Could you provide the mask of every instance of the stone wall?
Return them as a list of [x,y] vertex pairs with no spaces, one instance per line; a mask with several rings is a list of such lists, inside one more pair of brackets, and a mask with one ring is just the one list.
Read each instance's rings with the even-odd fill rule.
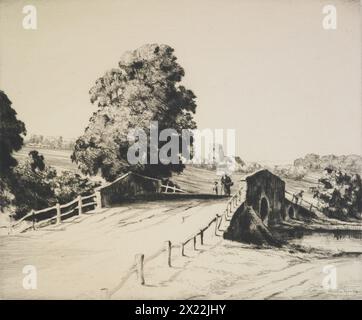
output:
[[265,225],[281,222],[285,209],[285,182],[278,177],[267,170],[262,170],[246,178],[247,183],[246,202],[247,205],[252,207],[262,220]]

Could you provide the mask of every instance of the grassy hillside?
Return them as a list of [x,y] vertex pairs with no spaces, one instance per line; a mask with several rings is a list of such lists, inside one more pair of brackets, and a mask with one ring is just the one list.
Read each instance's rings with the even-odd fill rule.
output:
[[[180,185],[181,188],[187,191],[191,192],[208,193],[212,193],[215,180],[219,181],[219,187],[221,177],[216,175],[216,171],[201,168],[197,168],[192,166],[187,166],[185,170],[179,175],[175,174],[172,178],[173,181]],[[231,188],[232,193],[238,189],[239,183],[242,176],[240,173],[234,173],[231,177],[235,185]]]
[[[172,178],[173,181],[180,185],[181,188],[190,192],[209,193],[213,193],[213,185],[215,180],[220,181],[220,177],[216,175],[216,171],[189,166],[180,174],[175,174]],[[66,150],[37,149],[44,156],[46,163],[54,167],[59,171],[67,170],[74,171],[78,171],[76,164],[72,163],[70,157],[72,151]],[[15,157],[20,161],[24,160],[28,155],[28,153],[34,148],[25,147],[15,154]],[[236,174],[231,177],[235,184],[232,188],[232,192],[237,189],[241,176],[240,174]]]
[[[52,166],[56,168],[56,169],[60,171],[65,170],[76,171],[78,170],[76,164],[72,163],[70,158],[71,154],[71,150],[58,150],[42,149],[38,148],[37,150],[43,155],[47,164]],[[19,161],[21,161],[27,158],[29,152],[35,149],[30,147],[23,147],[20,151],[15,154],[15,158]]]

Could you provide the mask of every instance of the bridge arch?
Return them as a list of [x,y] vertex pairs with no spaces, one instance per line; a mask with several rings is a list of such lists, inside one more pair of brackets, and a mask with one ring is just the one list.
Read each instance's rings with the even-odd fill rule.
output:
[[288,217],[292,219],[296,218],[295,217],[295,211],[293,207],[293,205],[290,205],[288,209]]
[[263,222],[267,222],[267,219],[269,214],[270,208],[269,202],[266,196],[262,196],[260,200],[259,209],[259,211],[260,217]]

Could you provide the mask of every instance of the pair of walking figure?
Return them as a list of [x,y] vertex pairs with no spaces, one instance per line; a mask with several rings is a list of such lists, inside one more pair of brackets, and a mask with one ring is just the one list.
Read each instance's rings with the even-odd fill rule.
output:
[[231,179],[229,175],[224,174],[221,179],[221,185],[219,189],[219,182],[217,181],[214,182],[214,187],[213,189],[216,195],[218,195],[220,190],[220,195],[224,194],[225,195],[230,196],[231,192],[231,187],[233,184],[232,180]]

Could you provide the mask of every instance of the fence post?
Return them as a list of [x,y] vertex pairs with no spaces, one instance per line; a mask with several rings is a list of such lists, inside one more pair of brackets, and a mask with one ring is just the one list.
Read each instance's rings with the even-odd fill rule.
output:
[[204,231],[202,230],[200,230],[200,244],[203,245],[204,243]]
[[136,266],[137,272],[137,277],[139,284],[143,285],[145,284],[144,273],[144,254],[136,254],[135,259]]
[[78,215],[81,215],[82,213],[82,198],[80,194],[78,197]]
[[56,224],[60,224],[61,222],[61,212],[60,205],[58,202],[56,205],[57,216],[56,214]]
[[219,235],[218,234],[217,232],[218,230],[218,225],[219,215],[216,215],[215,224],[215,236]]
[[106,300],[108,300],[110,297],[108,288],[101,288],[100,292],[101,294],[101,299]]
[[171,241],[166,241],[165,243],[166,255],[167,259],[167,263],[168,267],[171,267],[171,252],[172,246]]
[[97,209],[101,209],[102,208],[101,193],[100,191],[96,191],[95,193],[96,197],[96,207]]
[[12,215],[9,215],[9,224],[8,235],[9,235],[13,233],[13,220]]
[[193,239],[193,249],[196,250],[196,234]]
[[32,227],[34,231],[35,229],[35,212],[32,208],[31,212],[32,214]]
[[181,243],[181,256],[185,256],[184,251],[184,243]]

